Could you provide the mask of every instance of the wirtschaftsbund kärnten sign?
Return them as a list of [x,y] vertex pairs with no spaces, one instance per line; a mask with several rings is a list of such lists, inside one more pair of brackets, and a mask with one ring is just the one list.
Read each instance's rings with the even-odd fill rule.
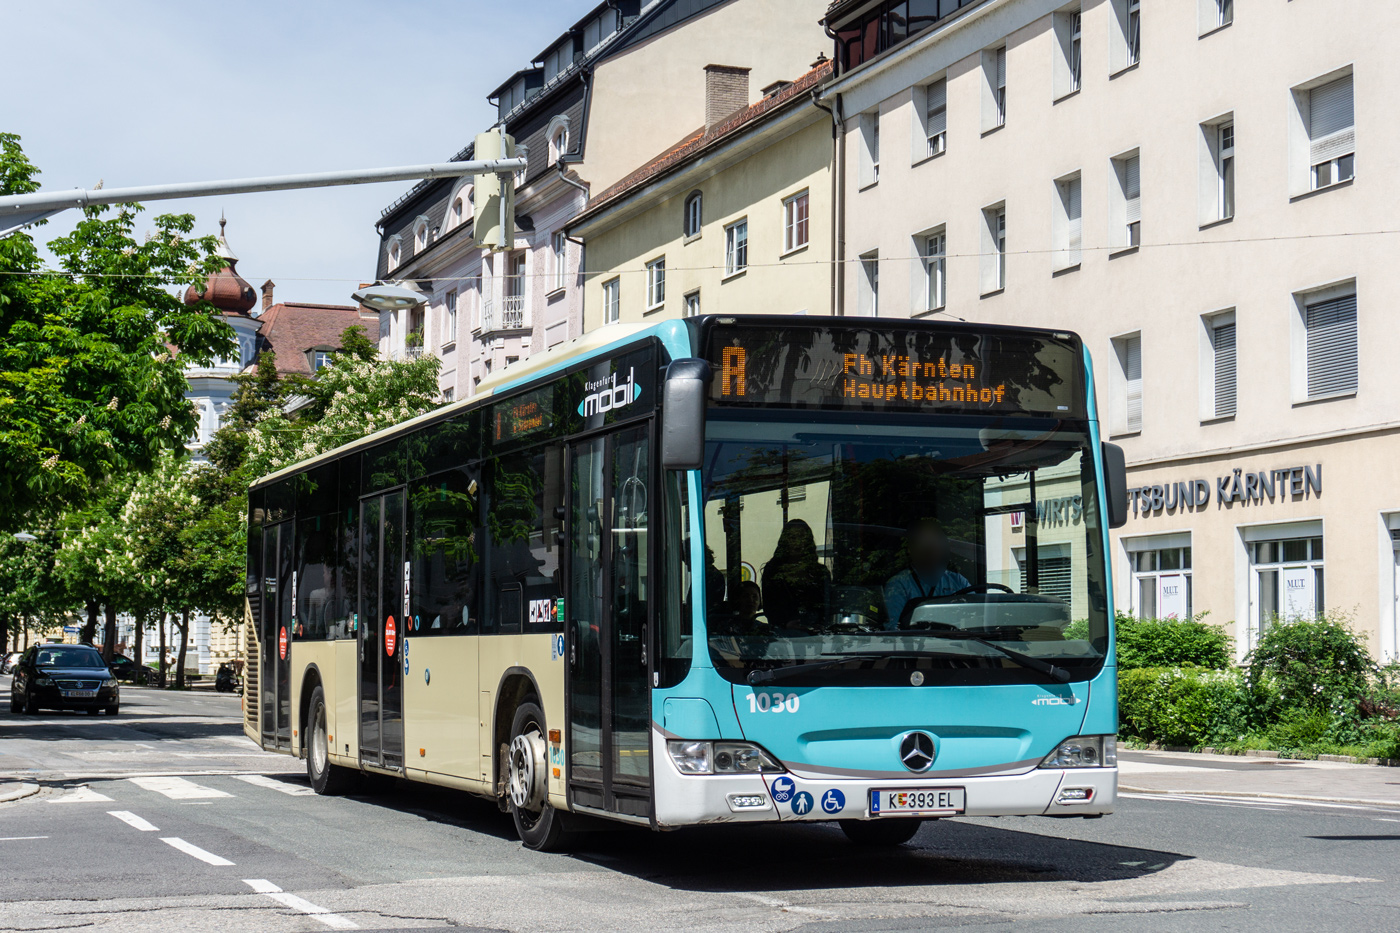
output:
[[[1259,505],[1267,502],[1301,501],[1322,494],[1322,465],[1312,465],[1253,471],[1235,468],[1232,472],[1215,478],[1214,499],[1217,508],[1224,508],[1236,503]],[[1212,484],[1203,477],[1178,482],[1130,487],[1128,493],[1135,516],[1144,517],[1160,512],[1200,511],[1210,506],[1212,499]]]

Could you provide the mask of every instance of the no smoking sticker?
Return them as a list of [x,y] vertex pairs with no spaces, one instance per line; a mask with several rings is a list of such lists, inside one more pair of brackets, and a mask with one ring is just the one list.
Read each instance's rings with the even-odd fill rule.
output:
[[395,652],[397,642],[396,623],[393,616],[389,616],[386,622],[384,640],[386,655],[393,656]]

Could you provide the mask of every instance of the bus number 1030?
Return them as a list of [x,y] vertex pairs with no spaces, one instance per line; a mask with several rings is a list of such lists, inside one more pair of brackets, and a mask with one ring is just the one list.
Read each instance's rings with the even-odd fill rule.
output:
[[781,713],[785,712],[795,713],[799,710],[800,698],[798,694],[768,693],[751,693],[748,698],[751,713],[764,713],[768,712]]

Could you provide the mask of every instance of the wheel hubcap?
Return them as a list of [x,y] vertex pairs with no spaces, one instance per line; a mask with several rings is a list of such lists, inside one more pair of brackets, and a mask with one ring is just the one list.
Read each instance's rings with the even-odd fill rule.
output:
[[517,810],[536,811],[541,810],[544,798],[545,746],[540,733],[533,729],[514,738],[509,748],[507,782],[511,803]]
[[325,711],[323,706],[318,706],[315,715],[310,753],[314,770],[317,775],[324,773],[328,754],[325,721]]

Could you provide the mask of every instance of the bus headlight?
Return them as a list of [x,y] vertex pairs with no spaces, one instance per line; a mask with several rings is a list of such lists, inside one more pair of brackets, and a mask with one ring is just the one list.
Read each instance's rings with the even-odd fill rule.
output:
[[1074,736],[1062,741],[1038,766],[1044,769],[1060,769],[1116,767],[1116,735],[1107,736]]
[[672,740],[667,743],[668,751],[678,770],[684,774],[702,774],[781,773],[786,769],[762,748],[752,743],[747,742]]

